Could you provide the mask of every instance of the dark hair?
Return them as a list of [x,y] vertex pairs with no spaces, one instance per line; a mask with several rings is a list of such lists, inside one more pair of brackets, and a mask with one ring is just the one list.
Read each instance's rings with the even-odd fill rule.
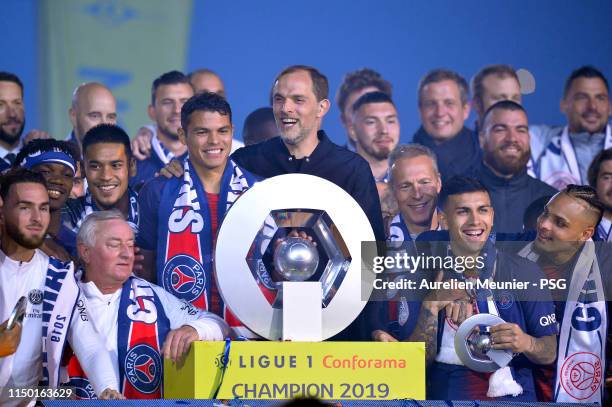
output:
[[597,219],[595,226],[601,221],[603,214],[605,210],[605,206],[599,199],[596,191],[592,186],[582,185],[568,184],[561,192],[586,203],[591,211],[595,212]]
[[520,86],[520,82],[515,70],[510,65],[504,64],[495,64],[486,66],[476,73],[471,82],[472,99],[482,110],[483,104],[482,98],[484,91],[484,87],[483,82],[486,77],[493,75],[501,79],[510,77],[515,79]]
[[422,98],[422,91],[424,87],[432,83],[436,83],[448,80],[455,82],[460,92],[461,103],[465,105],[468,101],[468,85],[466,80],[462,76],[455,72],[447,69],[435,69],[430,71],[419,81],[418,88],[418,105],[421,106]]
[[242,137],[245,145],[249,145],[256,144],[266,139],[266,135],[262,131],[264,124],[270,122],[275,123],[275,120],[272,107],[262,107],[250,113],[245,120],[242,133]]
[[503,100],[497,102],[489,107],[486,111],[483,116],[480,130],[482,131],[486,130],[486,125],[485,125],[490,114],[495,110],[517,111],[521,111],[527,115],[525,108],[520,104],[514,101],[508,100]]
[[18,167],[20,168],[14,168],[3,174],[0,180],[0,197],[6,202],[11,186],[15,184],[26,183],[37,183],[42,185],[47,188],[46,182],[43,176],[40,174],[24,168]]
[[607,148],[609,149],[602,150],[595,156],[590,165],[588,169],[588,181],[590,186],[596,189],[597,178],[598,178],[601,165],[604,161],[612,160],[612,148]]
[[42,153],[56,150],[60,150],[70,156],[76,162],[80,161],[81,157],[74,143],[52,139],[33,139],[24,146],[17,155],[13,164],[14,167],[19,167],[26,158],[27,157],[32,154],[38,152]]
[[23,97],[24,90],[24,86],[22,82],[18,76],[12,73],[4,71],[0,71],[0,81],[11,82],[15,83],[16,84],[20,87],[22,95]]
[[357,112],[361,106],[368,104],[379,103],[389,103],[395,107],[394,103],[389,95],[383,92],[378,91],[376,92],[370,92],[363,95],[357,99],[357,100],[353,105],[353,112]]
[[543,212],[546,205],[550,200],[553,196],[549,195],[547,196],[543,196],[535,200],[528,205],[524,212],[523,217],[523,227],[525,231],[535,230],[537,226],[537,219]]
[[90,129],[85,135],[82,142],[82,146],[83,156],[85,156],[88,148],[91,145],[102,143],[106,143],[119,144],[123,145],[129,162],[132,157],[132,152],[130,143],[130,139],[126,132],[119,126],[111,124],[102,123]]
[[438,200],[440,207],[444,208],[450,196],[474,192],[484,192],[490,195],[488,189],[479,181],[473,178],[462,176],[454,176],[444,183]]
[[315,68],[310,66],[304,65],[293,65],[286,68],[277,75],[273,83],[273,87],[280,79],[282,77],[289,74],[301,71],[305,71],[309,74],[313,84],[313,92],[317,100],[320,101],[328,98],[329,90],[329,86],[327,77],[320,72]]
[[574,81],[579,78],[598,78],[602,80],[605,86],[607,91],[609,92],[609,85],[607,80],[601,71],[594,67],[589,65],[586,65],[574,70],[566,80],[564,87],[564,98],[566,97]]
[[345,75],[343,81],[336,94],[336,102],[340,110],[341,114],[343,114],[349,96],[353,93],[368,87],[373,87],[390,96],[392,96],[392,87],[391,83],[383,78],[381,74],[369,68],[363,68]]
[[192,87],[189,77],[188,77],[181,72],[174,70],[163,74],[154,80],[152,85],[151,92],[151,104],[155,106],[156,95],[156,91],[160,86],[165,85],[185,84]]
[[197,111],[217,112],[218,113],[225,116],[229,116],[230,123],[232,123],[232,112],[229,104],[223,96],[210,92],[206,92],[192,96],[183,106],[181,110],[181,127],[186,131],[191,114]]

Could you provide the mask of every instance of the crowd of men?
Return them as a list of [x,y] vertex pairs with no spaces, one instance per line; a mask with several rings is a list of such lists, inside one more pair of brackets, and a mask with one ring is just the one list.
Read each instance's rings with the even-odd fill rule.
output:
[[[419,81],[417,102],[421,123],[409,144],[400,144],[400,122],[390,82],[369,68],[347,73],[335,97],[346,134],[346,146],[335,145],[321,128],[331,105],[327,78],[313,66],[296,65],[283,69],[272,82],[269,107],[258,108],[247,118],[242,134],[244,145],[237,140],[231,110],[220,76],[205,68],[186,75],[177,71],[164,73],[152,81],[148,123],[138,129],[133,140],[117,123],[116,99],[103,83],[83,83],[76,88],[67,114],[73,129],[65,140],[36,129],[25,135],[24,85],[16,75],[0,71],[0,227],[0,384],[0,388],[69,385],[78,389],[80,398],[160,398],[163,394],[162,358],[181,359],[195,340],[219,340],[235,335],[256,339],[224,303],[214,280],[214,249],[219,228],[232,204],[258,181],[278,175],[297,173],[319,176],[341,187],[360,205],[370,222],[377,241],[410,242],[442,256],[487,259],[484,267],[459,273],[451,269],[437,270],[436,280],[468,278],[493,281],[567,279],[567,290],[555,297],[544,288],[535,299],[470,295],[464,290],[432,290],[417,302],[401,295],[389,302],[370,302],[356,322],[333,339],[426,342],[428,399],[505,399],[525,401],[603,402],[606,396],[608,320],[606,302],[612,280],[607,275],[612,255],[605,243],[612,241],[612,132],[608,119],[612,113],[608,81],[598,69],[586,65],[570,73],[564,86],[561,109],[568,119],[565,126],[532,125],[522,104],[519,77],[509,65],[484,66],[469,83],[458,73],[443,68],[430,71]],[[476,313],[493,313],[507,322],[491,327],[492,348],[518,353],[509,366],[490,375],[469,370],[455,353],[454,338],[458,325]],[[23,322],[7,331],[6,321],[21,295],[29,300]],[[179,266],[195,267],[205,275],[185,290]],[[146,353],[154,368],[124,363]],[[501,249],[495,241],[521,241],[518,250]],[[576,365],[593,380],[575,383]],[[467,122],[472,106],[478,116],[473,130]]]

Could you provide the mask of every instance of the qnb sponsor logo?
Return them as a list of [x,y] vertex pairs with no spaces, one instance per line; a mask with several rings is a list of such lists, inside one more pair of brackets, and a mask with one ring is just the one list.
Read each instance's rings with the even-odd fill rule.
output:
[[540,317],[540,318],[539,322],[541,326],[545,327],[556,323],[556,315],[554,314],[551,314]]

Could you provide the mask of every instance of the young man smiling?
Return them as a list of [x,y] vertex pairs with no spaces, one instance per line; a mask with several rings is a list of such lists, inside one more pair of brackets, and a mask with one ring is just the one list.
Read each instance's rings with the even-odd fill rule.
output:
[[76,234],[61,222],[62,211],[68,199],[73,186],[77,163],[79,160],[76,146],[67,142],[50,139],[35,139],[25,145],[17,156],[14,165],[29,169],[42,175],[47,183],[47,190],[49,195],[50,209],[50,222],[43,250],[63,260],[69,260],[68,254],[76,258]]
[[180,141],[187,146],[188,156],[183,165],[183,176],[169,179],[158,177],[145,184],[139,196],[142,223],[137,243],[144,250],[146,271],[157,271],[148,277],[177,297],[223,317],[238,333],[245,333],[238,322],[225,307],[214,282],[212,253],[218,229],[225,213],[237,198],[255,182],[255,177],[228,159],[231,150],[233,131],[231,107],[223,97],[212,93],[205,93],[194,96],[185,103],[181,112],[181,127],[178,131]]
[[[542,318],[551,316],[554,312],[549,293],[531,290],[525,293],[518,291],[507,292],[513,300],[509,303],[503,302],[500,291],[477,289],[472,298],[465,289],[437,289],[429,292],[420,305],[416,327],[408,340],[426,343],[426,358],[428,366],[428,398],[448,400],[453,399],[473,400],[488,397],[508,397],[512,400],[536,401],[531,364],[550,364],[556,356],[556,326],[542,324]],[[474,179],[463,177],[453,177],[444,185],[440,197],[442,210],[441,221],[448,230],[450,240],[441,244],[431,243],[432,255],[459,257],[475,259],[481,256],[485,267],[468,269],[460,273],[451,268],[427,271],[436,273],[438,281],[443,280],[503,282],[507,281],[536,282],[543,276],[536,266],[514,255],[497,250],[489,236],[492,230],[494,213],[489,195],[485,187]],[[464,366],[455,351],[454,340],[458,325],[468,317],[477,313],[489,313],[500,316],[506,322],[490,327],[492,348],[507,350],[521,354],[513,359],[508,368],[499,369],[491,376],[473,371]],[[513,377],[519,384],[498,383],[498,379],[512,381]]]
[[[20,168],[10,172],[1,179],[0,196],[4,203],[0,210],[1,245],[0,256],[0,320],[6,320],[20,296],[25,296],[28,301],[22,328],[21,342],[13,355],[0,359],[0,389],[7,390],[12,387],[32,387],[38,385],[56,388],[60,381],[60,365],[67,341],[86,367],[87,374],[91,377],[94,391],[101,398],[121,398],[117,391],[120,386],[112,373],[112,363],[108,352],[99,352],[104,345],[87,316],[87,303],[80,293],[75,281],[73,263],[64,263],[43,253],[39,248],[44,240],[49,223],[49,196],[44,178],[39,174]],[[0,406],[20,405],[23,400],[9,400],[10,394],[0,390]]]
[[84,167],[85,176],[88,183],[88,190],[84,197],[68,200],[62,215],[62,222],[76,234],[82,222],[89,213],[99,210],[118,209],[125,217],[132,228],[136,233],[138,224],[138,211],[137,194],[128,187],[129,177],[135,173],[135,164],[132,156],[129,137],[124,130],[115,125],[107,124],[101,124],[88,131],[83,139]]

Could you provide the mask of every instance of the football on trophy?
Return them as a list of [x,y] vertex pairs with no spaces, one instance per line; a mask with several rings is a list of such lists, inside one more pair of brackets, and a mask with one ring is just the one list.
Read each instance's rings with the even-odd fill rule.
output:
[[317,248],[314,243],[309,240],[298,237],[287,237],[279,244],[274,251],[273,260],[276,273],[286,281],[306,281],[315,274],[319,263],[319,254]]

